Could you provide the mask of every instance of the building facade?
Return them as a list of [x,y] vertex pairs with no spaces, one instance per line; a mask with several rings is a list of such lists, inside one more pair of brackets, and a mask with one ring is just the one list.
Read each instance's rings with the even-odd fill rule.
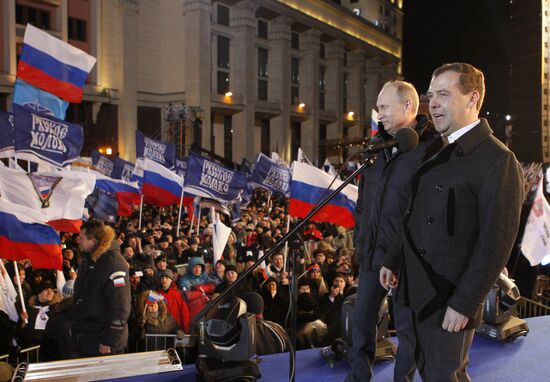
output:
[[[98,61],[84,89],[83,103],[70,106],[66,119],[83,124],[85,132],[85,156],[91,149],[109,146],[124,159],[135,160],[135,134],[136,128],[150,136],[173,141],[182,149],[194,144],[230,161],[253,160],[258,152],[270,153],[276,151],[285,160],[293,160],[299,146],[313,162],[322,162],[327,155],[334,162],[346,154],[347,143],[369,135],[370,110],[374,107],[378,91],[385,81],[400,77],[402,42],[402,0],[135,0],[3,0],[0,8],[2,55],[0,62],[0,109],[9,109],[15,80],[17,59],[27,21],[97,57]],[[342,143],[337,148],[326,141]]]

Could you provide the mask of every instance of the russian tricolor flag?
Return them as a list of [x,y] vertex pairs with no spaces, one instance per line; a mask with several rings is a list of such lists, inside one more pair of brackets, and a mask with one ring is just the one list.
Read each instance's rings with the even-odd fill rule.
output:
[[96,59],[79,49],[27,23],[22,50],[17,72],[18,77],[30,84],[70,102],[77,103],[81,102],[85,80],[95,64]]
[[24,206],[12,203],[0,198],[0,258],[2,258],[14,261],[30,259],[33,267],[38,268],[55,269],[62,270],[62,265],[61,242],[59,236],[53,228],[44,223],[45,216],[40,212]]
[[145,158],[144,161],[142,192],[144,196],[144,201],[147,203],[163,207],[168,205],[179,204],[181,199],[181,195],[183,191],[183,178],[155,161]]
[[96,181],[96,187],[104,191],[115,195],[118,203],[117,216],[130,216],[132,213],[132,205],[139,205],[141,201],[141,194],[137,182],[130,183],[120,180],[111,179],[103,176],[97,176]]
[[[296,217],[303,218],[310,212],[317,202],[326,196],[330,191],[326,190],[334,178],[322,170],[308,164],[294,161],[293,164],[293,170],[291,186],[291,196],[289,206],[289,215]],[[333,199],[312,218],[313,221],[322,222],[329,222],[346,227],[353,227],[355,224],[355,213],[358,194],[358,190],[356,186],[352,185],[348,185]],[[339,187],[342,182],[337,178],[331,186],[331,191]]]
[[378,118],[378,113],[376,110],[372,109],[371,116],[371,137],[374,137],[378,132],[379,131],[378,126],[379,121]]

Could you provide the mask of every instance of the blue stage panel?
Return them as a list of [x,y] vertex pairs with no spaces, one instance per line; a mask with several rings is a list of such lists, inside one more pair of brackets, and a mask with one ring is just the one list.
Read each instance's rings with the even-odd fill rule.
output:
[[[520,337],[511,343],[501,344],[476,335],[470,353],[470,364],[469,373],[474,381],[494,382],[545,382],[550,381],[550,316],[527,319],[530,331],[526,337]],[[349,369],[347,362],[339,361],[330,366],[320,355],[320,349],[301,350],[297,354],[297,368],[296,381],[303,382],[343,381]],[[262,375],[261,382],[279,382],[288,380],[289,355],[286,353],[261,357],[260,367]],[[172,381],[193,381],[196,374],[195,365],[186,365],[183,371],[131,378],[117,379],[113,381],[153,381],[157,382]],[[374,382],[393,381],[393,361],[375,365],[375,373]],[[415,381],[420,379],[417,374]]]

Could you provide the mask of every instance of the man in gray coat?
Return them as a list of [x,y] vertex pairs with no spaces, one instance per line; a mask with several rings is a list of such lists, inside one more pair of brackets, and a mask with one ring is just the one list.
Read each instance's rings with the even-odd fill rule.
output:
[[410,318],[416,340],[416,365],[424,381],[470,381],[467,371],[468,355],[475,328],[480,325],[484,300],[506,263],[516,237],[524,194],[524,181],[521,168],[513,153],[494,137],[486,120],[478,118],[485,91],[483,73],[471,65],[463,63],[444,64],[433,73],[428,93],[430,110],[435,127],[442,136],[426,149],[423,163],[413,177],[410,201],[403,220],[402,240],[387,253],[380,274],[380,282],[385,288],[397,287],[396,299],[411,310]]

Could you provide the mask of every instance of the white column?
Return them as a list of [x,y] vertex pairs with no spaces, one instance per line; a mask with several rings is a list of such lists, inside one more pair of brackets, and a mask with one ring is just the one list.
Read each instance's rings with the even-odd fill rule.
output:
[[239,2],[231,8],[231,25],[235,35],[231,43],[230,56],[231,60],[230,89],[234,94],[243,96],[244,110],[233,115],[233,161],[238,162],[245,158],[252,162],[261,148],[256,143],[256,137],[259,133],[255,127],[255,107],[256,97],[257,61],[255,42],[257,23],[255,16],[256,11],[259,6],[255,1],[245,0]]
[[270,22],[269,29],[269,38],[271,42],[271,49],[269,53],[269,93],[273,100],[278,100],[281,104],[281,114],[275,117],[270,120],[270,147],[272,151],[277,151],[280,156],[285,160],[290,161],[291,154],[290,151],[290,110],[291,106],[290,87],[290,60],[291,38],[291,27],[293,20],[285,16],[280,16]]
[[185,91],[186,104],[192,106],[200,106],[203,110],[202,143],[203,148],[210,149],[211,120],[211,54],[212,50],[211,41],[211,13],[212,5],[210,0],[183,0],[184,24],[184,34],[181,38],[187,40],[184,44],[184,58],[186,63],[185,71],[181,74],[186,78],[184,82],[186,86]]
[[120,55],[122,62],[120,75],[121,83],[119,90],[120,100],[118,106],[118,149],[121,157],[127,160],[134,160],[136,156],[135,143],[135,132],[137,129],[137,36],[137,26],[139,7],[139,2],[128,0],[119,0],[118,3],[120,15],[122,38]]
[[300,96],[311,110],[311,117],[301,124],[301,146],[306,155],[314,164],[318,158],[318,151],[319,135],[318,131],[319,123],[319,56],[321,31],[311,29],[301,34],[301,46],[303,53],[303,57],[300,67]]

